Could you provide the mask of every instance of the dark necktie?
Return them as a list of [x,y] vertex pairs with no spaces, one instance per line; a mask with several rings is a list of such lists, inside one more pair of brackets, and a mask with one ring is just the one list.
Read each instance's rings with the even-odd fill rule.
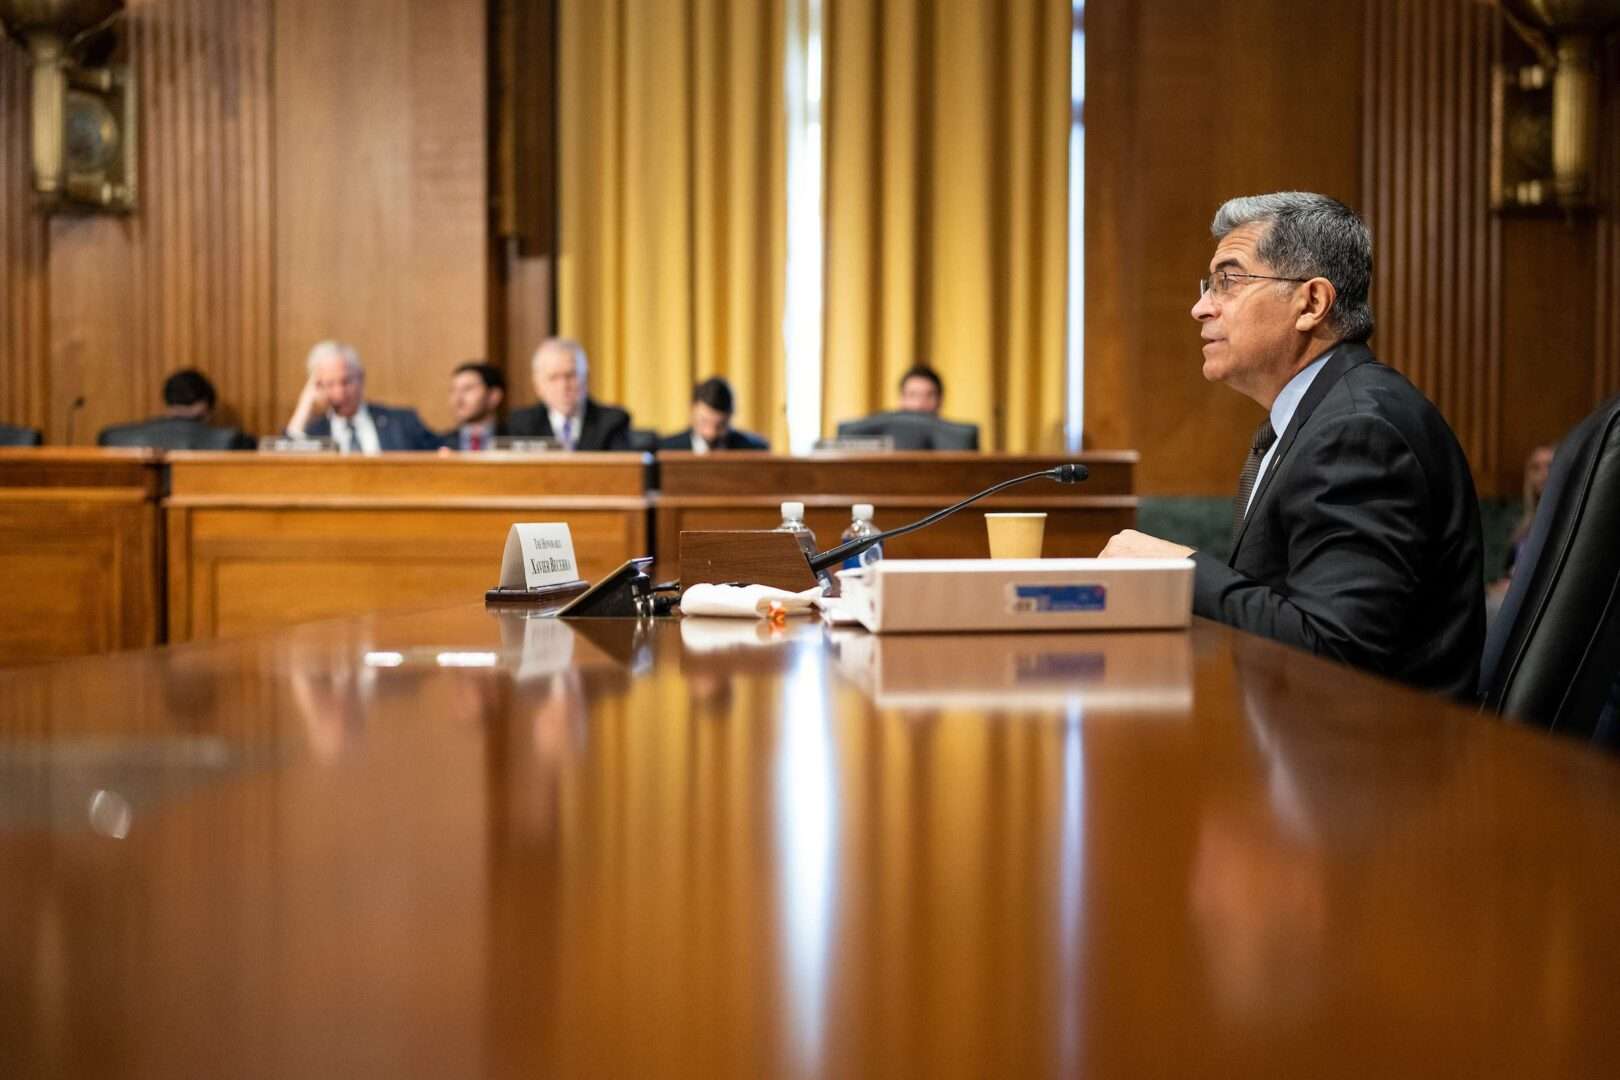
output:
[[1265,455],[1276,440],[1277,436],[1268,418],[1257,430],[1241,473],[1238,492],[1234,507],[1231,541],[1235,544],[1245,518],[1248,505]]
[[357,429],[355,422],[351,419],[348,426],[347,439],[347,448],[345,452],[359,454],[361,450]]

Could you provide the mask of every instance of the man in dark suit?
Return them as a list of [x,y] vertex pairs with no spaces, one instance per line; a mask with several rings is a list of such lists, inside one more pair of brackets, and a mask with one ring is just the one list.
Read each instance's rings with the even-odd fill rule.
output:
[[513,436],[556,438],[565,450],[628,450],[630,441],[630,414],[623,409],[595,402],[588,395],[588,363],[585,351],[579,343],[568,339],[553,337],[543,342],[536,351],[532,364],[532,374],[539,404],[510,414],[508,427]]
[[508,434],[505,424],[500,420],[497,411],[504,398],[505,388],[504,374],[498,367],[483,361],[468,361],[457,366],[452,373],[449,398],[451,410],[458,422],[457,428],[441,437],[445,447],[466,451],[488,450],[492,448],[494,439]]
[[162,392],[165,408],[163,415],[141,422],[110,426],[99,433],[97,441],[101,446],[146,447],[173,450],[228,450],[251,449],[254,443],[251,437],[234,427],[217,427],[210,423],[217,400],[215,388],[207,377],[195,369],[183,369],[173,373],[165,380]]
[[1103,557],[1191,556],[1195,563],[1194,612],[1425,688],[1467,699],[1475,687],[1485,627],[1480,524],[1477,498],[1466,458],[1442,415],[1403,376],[1376,361],[1365,343],[1374,325],[1367,301],[1372,269],[1370,233],[1352,210],[1325,196],[1292,192],[1230,200],[1211,225],[1218,244],[1192,313],[1202,326],[1204,378],[1224,382],[1268,410],[1243,470],[1234,509],[1233,552],[1227,561],[1130,530],[1113,537]]
[[659,440],[658,450],[678,450],[706,453],[712,450],[769,450],[768,443],[757,435],[731,427],[734,404],[733,392],[725,379],[716,376],[697,384],[693,389],[691,409],[691,426],[682,433]]
[[366,400],[364,393],[364,370],[353,346],[328,340],[313,347],[306,363],[310,375],[287,427],[288,435],[335,439],[341,453],[377,454],[382,452],[435,450],[442,446],[442,440],[425,426],[414,409],[390,407]]
[[976,450],[980,447],[978,425],[945,419],[940,416],[944,392],[942,377],[928,364],[919,363],[907,370],[899,380],[899,407],[893,411],[875,413],[862,418],[840,422],[837,429],[839,438],[888,437],[895,450]]

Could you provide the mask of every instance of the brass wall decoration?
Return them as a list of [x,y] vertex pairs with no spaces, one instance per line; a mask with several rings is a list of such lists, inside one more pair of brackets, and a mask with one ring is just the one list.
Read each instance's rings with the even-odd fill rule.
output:
[[1602,36],[1620,24],[1620,0],[1498,0],[1507,23],[1534,51],[1537,62],[1525,65],[1498,65],[1493,73],[1491,198],[1494,209],[1590,209],[1595,203],[1593,168],[1599,119],[1599,71],[1596,61]]
[[0,0],[0,25],[28,51],[32,69],[32,133],[35,190],[43,210],[78,208],[130,211],[136,199],[136,94],[128,64],[111,60],[117,44],[116,30],[126,0]]

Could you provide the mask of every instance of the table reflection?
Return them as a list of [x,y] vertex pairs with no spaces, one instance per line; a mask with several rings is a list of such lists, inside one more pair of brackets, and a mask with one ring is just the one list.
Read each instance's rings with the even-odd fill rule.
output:
[[981,708],[1007,710],[1081,707],[1089,713],[1160,713],[1184,716],[1192,706],[1193,659],[1189,636],[1184,632],[957,635],[875,635],[857,631],[838,631],[831,637],[839,671],[863,689],[880,707],[898,709]]

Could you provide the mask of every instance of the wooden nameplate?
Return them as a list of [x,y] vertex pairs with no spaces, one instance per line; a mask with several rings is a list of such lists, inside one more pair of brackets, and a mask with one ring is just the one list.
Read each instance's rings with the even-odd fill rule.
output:
[[702,583],[729,584],[760,584],[795,592],[814,588],[819,583],[810,568],[809,558],[815,554],[813,543],[807,537],[777,530],[728,530],[724,531],[681,531],[679,541],[680,580],[683,588]]
[[580,579],[532,589],[524,587],[496,587],[485,592],[485,606],[540,606],[567,599],[584,592],[589,588],[589,583]]

